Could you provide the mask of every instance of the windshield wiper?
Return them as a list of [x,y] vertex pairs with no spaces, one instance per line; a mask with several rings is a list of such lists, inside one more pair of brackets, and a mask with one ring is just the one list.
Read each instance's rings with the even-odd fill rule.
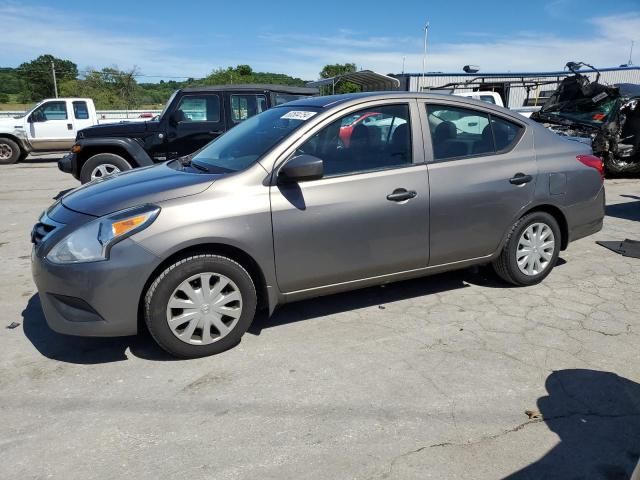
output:
[[201,171],[206,173],[210,173],[210,170],[206,167],[203,165],[197,163],[192,160],[187,164]]

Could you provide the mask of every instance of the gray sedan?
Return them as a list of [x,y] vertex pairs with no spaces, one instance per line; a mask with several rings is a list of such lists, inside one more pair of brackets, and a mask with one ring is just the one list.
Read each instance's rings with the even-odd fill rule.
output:
[[603,166],[585,145],[558,137],[538,124],[502,108],[460,97],[392,92],[308,98],[279,106],[246,120],[189,158],[106,177],[71,191],[44,213],[33,229],[32,269],[48,324],[58,332],[75,335],[114,336],[135,334],[142,319],[159,345],[175,356],[194,357],[218,353],[235,345],[253,321],[257,307],[273,312],[278,304],[490,262],[503,280],[522,287],[540,282],[551,272],[560,253],[570,242],[601,230],[604,213]]

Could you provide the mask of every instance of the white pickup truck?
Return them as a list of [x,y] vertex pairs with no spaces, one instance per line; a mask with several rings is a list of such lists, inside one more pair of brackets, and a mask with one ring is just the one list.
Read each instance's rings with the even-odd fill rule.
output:
[[43,100],[28,110],[24,115],[14,118],[0,118],[0,164],[10,164],[22,159],[32,152],[63,152],[68,151],[74,142],[78,131],[82,129],[99,123],[93,101],[87,98],[53,98]]

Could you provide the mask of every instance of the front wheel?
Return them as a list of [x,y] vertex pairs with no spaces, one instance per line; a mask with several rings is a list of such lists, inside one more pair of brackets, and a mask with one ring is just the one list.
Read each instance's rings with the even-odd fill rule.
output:
[[256,290],[252,278],[242,266],[229,258],[210,254],[203,254],[190,257],[177,261],[162,272],[151,285],[145,297],[145,321],[152,336],[163,349],[174,356],[184,358],[196,358],[220,353],[236,345],[251,324],[255,315],[257,300]]
[[518,220],[513,226],[508,236],[507,241],[500,255],[493,263],[494,270],[504,280],[515,285],[522,286],[534,285],[542,281],[551,271],[555,265],[558,257],[561,245],[561,233],[557,222],[553,216],[544,212],[532,212]]
[[129,170],[133,167],[124,158],[118,155],[110,153],[100,153],[89,158],[82,167],[80,174],[81,183],[87,183],[93,180],[101,178],[123,171]]

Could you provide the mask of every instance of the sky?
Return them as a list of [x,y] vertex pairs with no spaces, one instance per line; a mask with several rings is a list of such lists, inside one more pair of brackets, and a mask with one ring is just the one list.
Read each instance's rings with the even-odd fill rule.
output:
[[46,53],[75,62],[82,69],[116,66],[122,69],[138,68],[141,81],[205,76],[216,68],[249,63],[255,70],[283,73],[309,80],[317,79],[319,72],[325,64],[352,62],[360,69],[369,69],[382,73],[395,73],[406,72],[422,72],[424,23],[429,20],[427,71],[460,72],[465,64],[479,65],[483,72],[561,70],[568,60],[584,61],[601,68],[627,63],[631,41],[635,40],[634,63],[640,65],[640,0],[580,0],[450,1],[404,0],[400,2],[367,0],[269,1],[110,0],[98,2],[83,0],[31,1],[0,0],[1,38],[0,67],[13,67]]

